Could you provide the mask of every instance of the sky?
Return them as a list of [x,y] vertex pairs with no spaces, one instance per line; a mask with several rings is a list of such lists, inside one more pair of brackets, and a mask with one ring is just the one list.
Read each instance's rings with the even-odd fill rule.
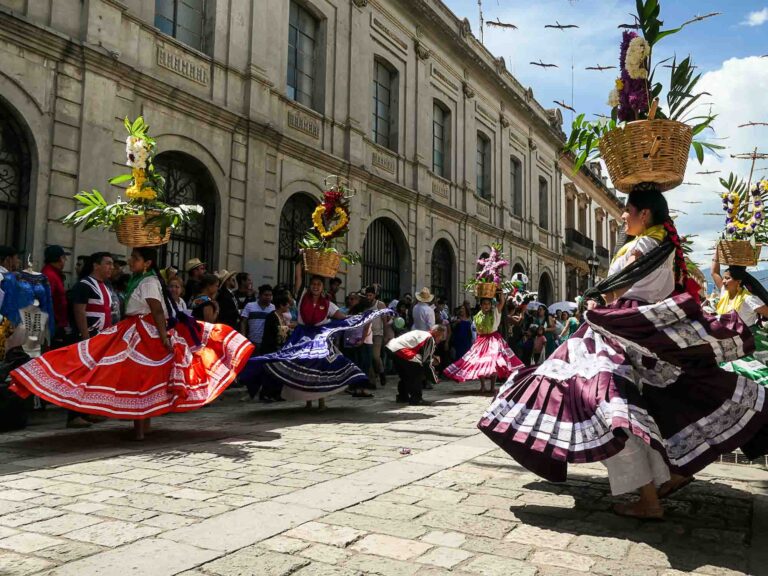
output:
[[[690,55],[702,76],[699,86],[711,95],[701,99],[718,117],[706,138],[728,147],[718,157],[707,153],[703,168],[693,156],[689,162],[684,185],[666,194],[671,209],[677,210],[677,227],[682,235],[695,235],[693,259],[708,269],[714,244],[724,226],[718,177],[727,177],[731,171],[746,179],[749,175],[751,161],[731,159],[729,154],[759,150],[768,153],[768,126],[737,128],[748,121],[768,122],[768,57],[760,58],[768,53],[768,0],[661,0],[661,16],[666,28],[676,27],[695,16],[719,11],[723,14],[689,25],[677,34],[664,39],[654,48],[654,61],[674,56],[680,59]],[[546,108],[555,107],[554,100],[561,100],[593,120],[595,114],[610,114],[607,98],[617,76],[617,70],[587,71],[586,66],[618,65],[621,30],[617,29],[618,24],[633,22],[630,14],[635,12],[635,0],[482,0],[484,20],[516,24],[518,30],[484,27],[484,45],[496,56],[504,57],[508,70],[525,86],[531,87],[537,100]],[[466,17],[471,21],[473,34],[480,38],[478,0],[442,0],[459,17]],[[757,161],[755,177],[768,177],[768,161]],[[576,25],[580,28],[561,31],[543,27],[556,22]],[[557,64],[558,68],[541,68],[528,63],[540,61]],[[768,269],[768,251],[766,247],[758,268]],[[568,133],[573,113],[562,109]],[[660,77],[665,85],[669,84],[668,69]],[[719,174],[703,175],[695,172],[721,170]]]

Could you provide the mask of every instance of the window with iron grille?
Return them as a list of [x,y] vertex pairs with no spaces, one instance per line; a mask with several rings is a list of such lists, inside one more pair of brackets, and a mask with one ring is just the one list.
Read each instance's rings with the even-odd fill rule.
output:
[[315,88],[315,81],[317,77],[317,46],[319,22],[313,15],[300,5],[291,0],[289,18],[289,38],[287,76],[287,97],[308,107],[316,109]]
[[539,177],[539,224],[541,228],[549,229],[549,186],[547,180],[543,177]]
[[373,95],[372,126],[372,139],[376,144],[397,152],[397,72],[377,58],[374,62],[374,70],[372,91]]
[[297,263],[299,242],[311,225],[311,216],[317,203],[307,194],[299,193],[291,196],[284,205],[281,213],[279,231],[278,264],[278,284],[285,284],[294,291],[299,288],[294,285],[295,264]]
[[512,211],[515,216],[523,216],[523,170],[521,161],[515,157],[511,157],[510,162],[510,183],[512,191]]
[[217,229],[216,198],[217,192],[211,176],[205,166],[193,157],[180,152],[165,152],[158,155],[154,162],[156,170],[166,179],[165,192],[165,202],[172,205],[189,204],[200,204],[203,208],[204,214],[173,230],[169,244],[163,246],[160,252],[161,265],[172,265],[181,269],[188,260],[197,258],[206,263],[209,270],[215,270],[217,266],[214,250],[214,233]]
[[447,240],[441,239],[435,243],[432,251],[431,268],[432,291],[438,299],[443,298],[448,305],[450,311],[455,303],[453,299],[453,282],[454,264],[453,251]]
[[450,148],[450,113],[447,108],[437,101],[434,101],[433,106],[433,173],[444,178],[450,178],[449,160]]
[[205,31],[206,17],[206,0],[156,0],[155,25],[160,31],[173,37],[187,45],[200,51],[206,51],[205,41],[206,37]]
[[380,218],[372,222],[368,229],[363,246],[363,264],[362,285],[381,284],[381,301],[389,302],[400,295],[400,272],[403,264],[400,260],[400,255],[395,236],[392,231],[394,224]]
[[482,133],[478,132],[477,137],[476,181],[476,187],[478,196],[485,199],[490,199],[491,195],[491,163],[490,140]]
[[12,117],[10,111],[4,108],[0,102],[0,244],[10,245],[23,249],[26,244],[26,237],[31,159],[29,148],[20,126]]

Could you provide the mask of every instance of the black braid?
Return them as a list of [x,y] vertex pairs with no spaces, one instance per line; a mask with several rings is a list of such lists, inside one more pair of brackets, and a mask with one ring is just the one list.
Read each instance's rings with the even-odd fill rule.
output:
[[150,247],[137,247],[133,249],[138,252],[144,260],[151,260],[152,264],[151,268],[152,272],[156,275],[160,283],[163,296],[169,315],[169,319],[173,321],[179,316],[179,310],[175,302],[171,296],[159,268],[158,261],[158,254],[157,249]]

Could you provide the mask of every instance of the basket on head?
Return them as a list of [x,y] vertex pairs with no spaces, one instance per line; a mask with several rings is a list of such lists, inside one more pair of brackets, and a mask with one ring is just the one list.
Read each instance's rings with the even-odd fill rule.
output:
[[159,225],[155,224],[146,225],[147,220],[159,214],[151,211],[143,214],[133,214],[127,215],[120,220],[115,229],[118,242],[126,246],[133,247],[145,247],[158,246],[166,244],[170,241],[171,229],[166,227],[165,234],[161,234],[161,229]]
[[749,267],[757,265],[761,250],[761,245],[752,246],[750,242],[746,240],[720,240],[717,246],[717,255],[720,262],[728,265]]
[[479,298],[494,298],[498,289],[498,287],[495,283],[491,282],[484,282],[476,284],[475,289],[475,295]]
[[322,251],[310,249],[306,249],[303,253],[304,267],[306,272],[312,275],[316,275],[328,278],[332,278],[336,276],[341,263],[341,255],[335,252]]
[[692,139],[692,130],[690,126],[676,121],[660,119],[630,122],[623,128],[617,128],[608,132],[601,140],[599,147],[614,186],[621,192],[629,193],[635,185],[646,182],[657,184],[661,192],[678,187],[683,181]]

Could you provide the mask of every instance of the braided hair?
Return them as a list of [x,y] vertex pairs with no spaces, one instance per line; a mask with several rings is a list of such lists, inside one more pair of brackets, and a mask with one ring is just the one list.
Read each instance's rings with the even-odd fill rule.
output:
[[[646,209],[650,211],[653,225],[663,225],[667,233],[666,239],[651,251],[641,256],[617,273],[602,281],[585,293],[585,299],[602,299],[600,295],[631,286],[659,267],[665,264],[670,254],[674,254],[676,292],[688,291],[698,302],[698,285],[689,277],[681,240],[670,214],[667,201],[656,184],[646,183],[634,187],[627,199],[627,203],[639,211]],[[634,239],[628,236],[627,241]]]

